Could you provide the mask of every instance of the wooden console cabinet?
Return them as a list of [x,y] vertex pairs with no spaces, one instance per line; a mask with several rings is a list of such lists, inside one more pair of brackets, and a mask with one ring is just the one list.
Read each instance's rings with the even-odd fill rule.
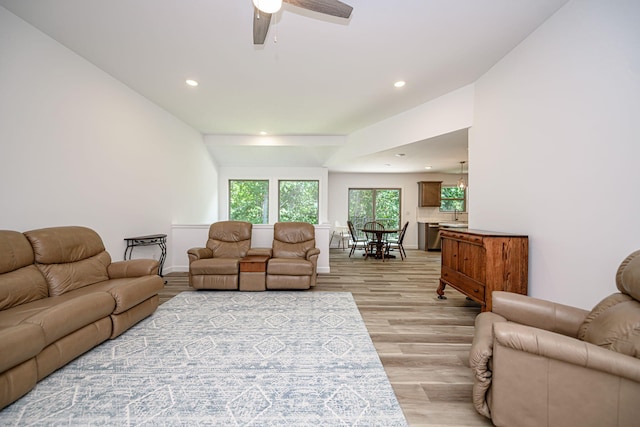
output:
[[440,284],[437,290],[438,298],[445,299],[444,292],[445,286],[449,285],[482,305],[482,311],[492,311],[491,293],[496,290],[527,294],[528,274],[528,237],[523,235],[516,235],[504,233],[474,230],[461,231],[441,229],[442,255],[442,262]]

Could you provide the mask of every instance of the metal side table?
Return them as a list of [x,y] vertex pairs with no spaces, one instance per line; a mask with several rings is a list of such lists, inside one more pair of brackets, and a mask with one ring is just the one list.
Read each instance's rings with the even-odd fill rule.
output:
[[167,247],[166,246],[166,234],[155,234],[153,235],[131,237],[124,238],[127,244],[124,254],[124,259],[127,260],[131,259],[133,248],[139,246],[149,246],[156,245],[160,247],[161,251],[161,255],[159,261],[159,274],[162,278],[163,265],[166,258]]

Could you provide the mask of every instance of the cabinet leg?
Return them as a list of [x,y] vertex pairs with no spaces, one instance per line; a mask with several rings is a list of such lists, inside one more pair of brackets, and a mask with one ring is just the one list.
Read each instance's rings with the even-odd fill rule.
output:
[[441,300],[445,300],[448,298],[444,295],[444,291],[446,284],[441,279],[440,282],[439,286],[437,290],[438,297],[437,298]]

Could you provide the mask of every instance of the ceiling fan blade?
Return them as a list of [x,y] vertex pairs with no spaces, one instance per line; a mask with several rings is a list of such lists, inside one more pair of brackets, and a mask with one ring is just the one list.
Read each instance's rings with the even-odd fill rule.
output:
[[268,31],[271,20],[272,14],[265,13],[261,11],[254,7],[253,28],[253,41],[254,45],[263,45]]
[[284,0],[285,2],[305,9],[329,15],[344,18],[349,18],[353,9],[354,8],[337,0]]

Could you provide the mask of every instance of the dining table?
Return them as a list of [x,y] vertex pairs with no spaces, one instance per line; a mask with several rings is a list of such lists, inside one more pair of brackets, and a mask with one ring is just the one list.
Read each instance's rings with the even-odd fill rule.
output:
[[[385,235],[398,233],[402,230],[398,229],[380,229],[364,228],[360,230],[368,235],[369,233],[374,234],[376,238],[375,243],[376,247],[376,251],[375,258],[384,260],[385,256],[384,254],[385,248]],[[387,258],[395,258],[395,255],[390,255],[386,255]]]

